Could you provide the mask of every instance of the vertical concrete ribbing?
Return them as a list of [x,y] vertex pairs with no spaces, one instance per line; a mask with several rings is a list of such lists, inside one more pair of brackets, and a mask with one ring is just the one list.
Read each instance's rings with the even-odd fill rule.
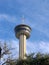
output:
[[20,35],[19,46],[19,58],[24,59],[26,59],[25,55],[26,53],[26,35],[22,34]]

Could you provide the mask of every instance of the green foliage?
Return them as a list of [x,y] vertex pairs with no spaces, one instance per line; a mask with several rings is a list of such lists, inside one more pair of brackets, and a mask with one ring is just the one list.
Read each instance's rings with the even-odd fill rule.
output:
[[33,54],[28,55],[26,60],[18,60],[16,64],[17,65],[49,65],[49,54],[43,54],[37,53],[35,57]]

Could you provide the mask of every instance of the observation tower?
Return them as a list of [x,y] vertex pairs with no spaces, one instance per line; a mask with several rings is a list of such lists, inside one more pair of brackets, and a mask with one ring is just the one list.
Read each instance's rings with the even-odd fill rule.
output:
[[15,35],[19,40],[19,58],[22,59],[26,59],[26,55],[25,57],[26,53],[26,38],[27,40],[30,36],[31,29],[30,26],[29,26],[25,24],[19,24],[21,25],[17,25],[14,29],[15,33]]

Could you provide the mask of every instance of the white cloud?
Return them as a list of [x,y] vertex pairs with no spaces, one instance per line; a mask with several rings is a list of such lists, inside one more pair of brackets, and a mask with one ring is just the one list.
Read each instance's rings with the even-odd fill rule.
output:
[[[33,52],[38,52],[45,53],[49,53],[49,42],[40,41],[38,42],[27,42],[27,51],[28,53]],[[29,50],[28,51],[28,49],[29,49]]]
[[7,14],[0,14],[0,20],[5,20],[9,22],[16,22],[17,20],[15,16],[11,16]]
[[49,53],[49,42],[45,42],[41,41],[39,44],[40,49],[44,51],[43,52]]

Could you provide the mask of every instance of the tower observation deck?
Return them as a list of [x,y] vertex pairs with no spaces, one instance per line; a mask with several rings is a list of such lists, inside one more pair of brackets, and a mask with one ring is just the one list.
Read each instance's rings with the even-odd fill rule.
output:
[[19,40],[19,58],[22,59],[26,59],[25,55],[26,53],[26,38],[27,40],[30,36],[31,29],[28,25],[22,24],[18,25],[17,25],[14,30],[15,30],[15,35]]

